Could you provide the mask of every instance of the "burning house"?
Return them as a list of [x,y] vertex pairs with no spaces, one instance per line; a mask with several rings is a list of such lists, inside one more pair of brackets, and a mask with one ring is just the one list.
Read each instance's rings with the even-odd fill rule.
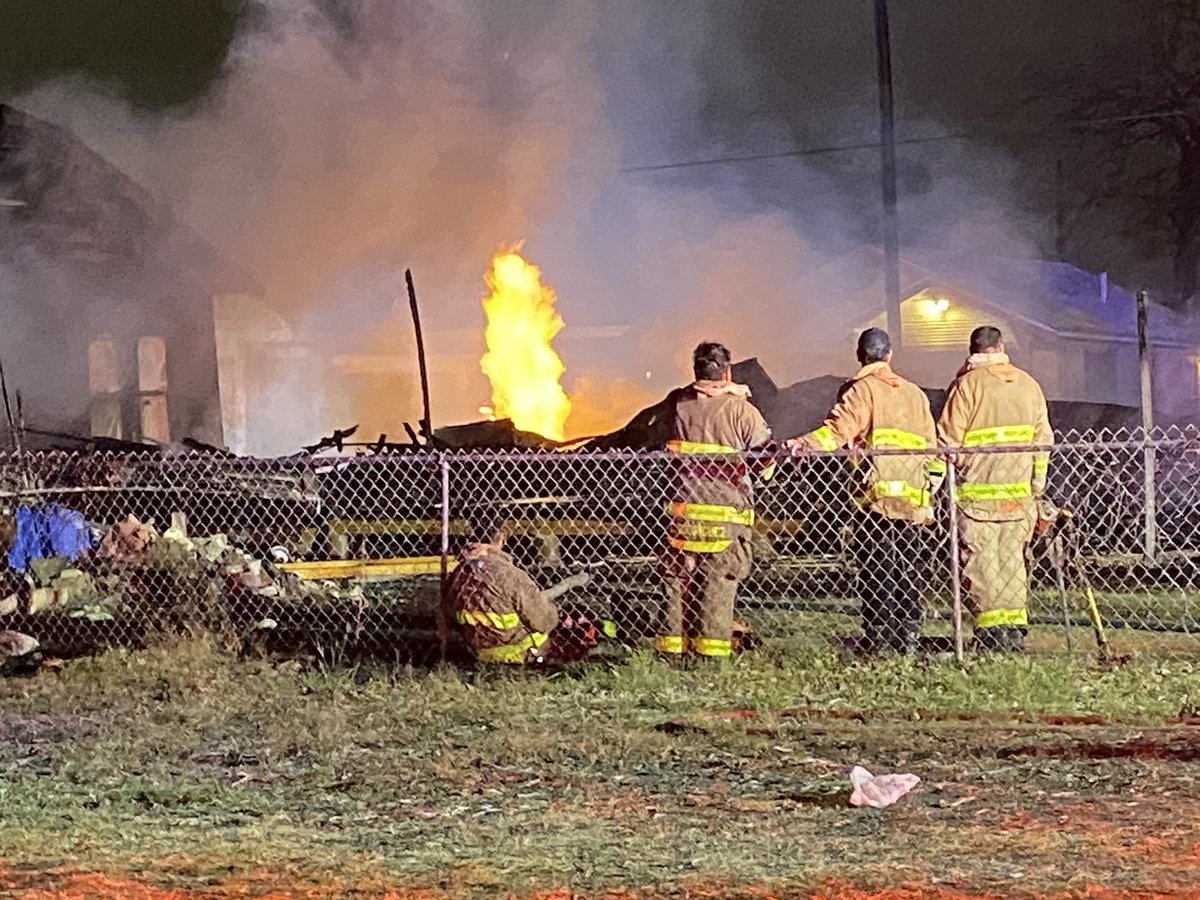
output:
[[0,333],[0,351],[10,390],[22,392],[24,415],[33,439],[42,431],[165,443],[188,437],[219,445],[224,438],[214,305],[218,300],[261,293],[247,274],[174,218],[144,190],[65,129],[6,106],[0,105],[0,294],[5,326]]

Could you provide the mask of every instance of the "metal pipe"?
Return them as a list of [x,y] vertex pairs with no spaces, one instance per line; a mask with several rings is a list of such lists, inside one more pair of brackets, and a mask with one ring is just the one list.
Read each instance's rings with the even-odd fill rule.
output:
[[1071,619],[1063,569],[1065,562],[1065,554],[1061,536],[1055,536],[1052,549],[1055,565],[1055,577],[1057,589],[1060,596],[1063,616],[1063,628],[1067,652],[1069,654],[1073,653],[1071,629]]
[[1152,371],[1147,329],[1147,291],[1137,291],[1136,300],[1138,345],[1140,373],[1140,391],[1144,469],[1144,489],[1145,511],[1144,550],[1145,560],[1148,565],[1154,565],[1157,560],[1156,480],[1156,455],[1153,440]]
[[947,471],[946,482],[949,504],[948,538],[950,545],[951,584],[952,598],[952,628],[955,657],[959,664],[963,664],[965,655],[964,647],[961,585],[961,567],[958,537],[958,511],[955,498],[957,478],[954,462],[947,456]]
[[874,10],[880,119],[881,183],[882,192],[885,300],[887,328],[894,347],[901,348],[903,341],[900,308],[901,296],[899,254],[892,70],[890,47],[890,33],[887,0],[875,0]]
[[446,453],[439,453],[439,457],[441,492],[441,525],[440,548],[440,588],[443,599],[447,589],[449,544],[450,536],[450,489],[449,480],[450,464]]

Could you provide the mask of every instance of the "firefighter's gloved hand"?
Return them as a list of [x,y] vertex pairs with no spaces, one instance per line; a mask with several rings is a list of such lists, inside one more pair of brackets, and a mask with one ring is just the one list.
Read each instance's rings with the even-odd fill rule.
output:
[[783,445],[790,453],[793,458],[802,459],[810,456],[814,451],[810,444],[801,438],[793,438],[784,441]]
[[1059,519],[1060,511],[1055,505],[1045,498],[1040,498],[1036,501],[1037,513],[1037,520],[1035,526],[1035,534],[1042,535],[1048,533]]

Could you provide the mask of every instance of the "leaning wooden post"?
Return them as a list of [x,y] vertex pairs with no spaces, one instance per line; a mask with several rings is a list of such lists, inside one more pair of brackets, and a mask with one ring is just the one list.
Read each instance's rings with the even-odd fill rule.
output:
[[421,425],[421,430],[428,444],[432,444],[433,438],[429,388],[426,359],[417,300],[411,270],[406,268],[405,276],[410,305],[414,326],[423,404],[423,417]]

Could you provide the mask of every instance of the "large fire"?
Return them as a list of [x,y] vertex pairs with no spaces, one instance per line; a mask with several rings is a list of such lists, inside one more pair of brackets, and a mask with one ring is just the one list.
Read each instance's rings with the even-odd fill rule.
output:
[[572,407],[559,381],[565,367],[550,343],[565,324],[555,308],[556,294],[550,286],[541,283],[541,271],[513,249],[496,253],[484,278],[490,293],[482,300],[487,321],[485,335],[487,350],[481,360],[481,367],[492,386],[491,413],[497,418],[510,418],[517,429],[533,432],[554,440],[563,440],[566,419]]

